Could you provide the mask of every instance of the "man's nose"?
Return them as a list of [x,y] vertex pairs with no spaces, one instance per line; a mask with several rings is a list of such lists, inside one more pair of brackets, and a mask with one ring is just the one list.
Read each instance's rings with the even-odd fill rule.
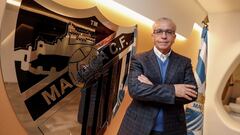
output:
[[164,31],[163,33],[162,31],[161,38],[167,38],[166,32]]

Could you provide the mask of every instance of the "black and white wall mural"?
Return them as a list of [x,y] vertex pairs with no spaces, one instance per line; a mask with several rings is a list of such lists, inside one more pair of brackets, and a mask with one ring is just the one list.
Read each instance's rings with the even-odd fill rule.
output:
[[40,0],[22,0],[20,7],[15,5],[7,4],[3,19],[1,35],[1,66],[6,91],[13,107],[20,122],[29,134],[69,134],[76,133],[84,135],[88,135],[103,134],[108,124],[115,115],[124,97],[127,77],[131,55],[135,52],[136,38],[136,26],[130,27],[122,27],[112,23],[104,17],[96,7],[88,9],[74,9],[60,5],[52,1]]

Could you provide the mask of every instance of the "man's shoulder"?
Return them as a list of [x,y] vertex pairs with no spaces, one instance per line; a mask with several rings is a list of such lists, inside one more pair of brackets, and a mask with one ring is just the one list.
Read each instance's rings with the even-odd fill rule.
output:
[[140,59],[144,59],[148,57],[146,56],[149,56],[152,52],[152,50],[148,50],[150,51],[141,52],[134,55],[135,58]]
[[173,52],[171,53],[175,56],[173,57],[176,57],[181,60],[186,61],[191,61],[191,59],[190,58],[175,52]]

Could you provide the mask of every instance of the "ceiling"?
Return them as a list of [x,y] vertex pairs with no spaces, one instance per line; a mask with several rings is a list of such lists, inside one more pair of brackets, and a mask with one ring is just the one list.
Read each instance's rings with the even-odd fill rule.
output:
[[197,0],[208,13],[220,13],[229,12],[236,11],[240,11],[240,0]]
[[[203,10],[203,8],[197,1],[197,0],[150,0],[113,0],[116,2],[125,7],[132,10],[137,13],[154,21],[155,20],[161,17],[167,17],[171,18],[175,22],[178,27],[177,29],[177,33],[183,35],[181,36],[187,37],[191,34],[194,24],[194,23],[198,23],[200,26],[202,21],[206,16],[207,14],[206,10]],[[106,0],[100,0],[103,1],[108,1]]]

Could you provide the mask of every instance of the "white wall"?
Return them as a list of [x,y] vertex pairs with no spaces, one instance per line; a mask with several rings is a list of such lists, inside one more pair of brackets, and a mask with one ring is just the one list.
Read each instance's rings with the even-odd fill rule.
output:
[[208,59],[207,78],[207,82],[205,106],[204,115],[205,115],[204,122],[204,135],[240,135],[240,121],[233,120],[224,110],[222,104],[221,98],[224,87],[227,81],[232,73],[237,67],[240,63],[240,12],[229,12],[222,14],[210,14],[209,17],[210,22],[209,31],[209,45]]
[[[26,135],[26,133],[25,131],[17,119],[15,113],[12,109],[12,107],[10,104],[8,97],[6,93],[4,83],[3,85],[2,74],[2,70],[0,67],[0,114],[1,112],[0,119],[0,134],[3,135],[12,135],[17,134],[22,135]],[[2,20],[6,4],[6,0],[0,0],[0,30],[1,32],[1,28]],[[0,37],[1,39],[1,34]]]
[[4,12],[6,3],[6,0],[0,0],[0,32],[1,30],[1,25]]
[[174,20],[178,27],[177,28],[177,33],[178,33],[186,37],[189,37],[192,31],[193,26],[195,22],[201,25],[201,21],[204,19],[207,14],[207,13],[202,7],[196,0],[114,0],[131,9],[153,20],[155,20],[161,17],[168,17]]
[[1,2],[0,7],[0,30],[1,28],[1,24],[4,11],[5,7],[5,0],[0,0],[0,4]]

